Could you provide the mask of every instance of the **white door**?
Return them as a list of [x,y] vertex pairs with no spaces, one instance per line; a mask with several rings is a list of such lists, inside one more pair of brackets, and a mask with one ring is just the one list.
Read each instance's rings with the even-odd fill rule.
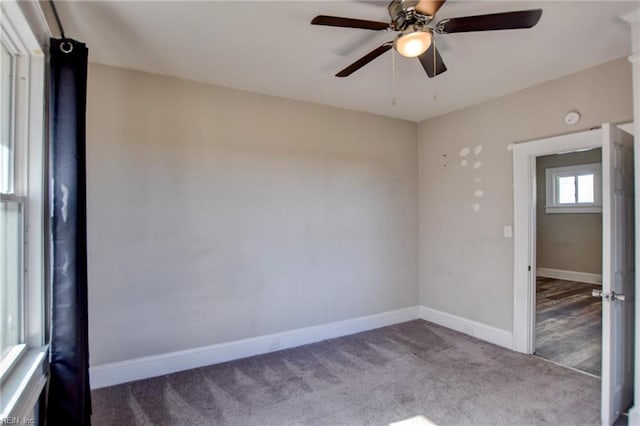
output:
[[603,128],[602,160],[603,188],[603,285],[602,290],[603,308],[601,420],[604,425],[611,425],[630,404],[632,400],[633,384],[633,350],[634,262],[634,217],[633,140],[632,136],[616,127],[605,124]]

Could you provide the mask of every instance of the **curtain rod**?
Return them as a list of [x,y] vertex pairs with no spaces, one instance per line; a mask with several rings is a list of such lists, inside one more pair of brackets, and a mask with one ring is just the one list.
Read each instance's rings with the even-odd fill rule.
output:
[[57,10],[53,0],[49,0],[49,2],[53,11],[57,24],[58,27],[60,31],[62,39],[66,39],[65,33]]

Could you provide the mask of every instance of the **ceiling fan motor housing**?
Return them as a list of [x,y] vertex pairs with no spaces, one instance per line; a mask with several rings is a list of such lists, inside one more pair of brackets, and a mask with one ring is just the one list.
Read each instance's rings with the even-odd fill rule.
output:
[[397,31],[403,31],[411,26],[417,30],[424,30],[433,17],[424,15],[420,13],[416,10],[416,6],[420,3],[420,0],[394,0],[388,5],[388,10],[392,23],[393,29]]

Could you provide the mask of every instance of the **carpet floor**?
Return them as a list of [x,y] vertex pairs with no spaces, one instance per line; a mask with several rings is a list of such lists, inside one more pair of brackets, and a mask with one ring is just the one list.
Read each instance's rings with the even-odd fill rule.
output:
[[94,426],[108,425],[384,425],[414,418],[409,424],[464,425],[533,425],[537,424],[576,425],[599,424],[600,380],[556,365],[535,357],[519,354],[422,320],[405,323],[291,349],[92,391]]

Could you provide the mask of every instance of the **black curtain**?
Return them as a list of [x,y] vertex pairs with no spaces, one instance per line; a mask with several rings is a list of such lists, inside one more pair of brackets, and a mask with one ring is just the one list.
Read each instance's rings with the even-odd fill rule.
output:
[[47,407],[47,420],[50,425],[89,425],[91,412],[89,377],[87,291],[86,177],[85,142],[87,64],[88,50],[84,44],[70,39],[51,39],[50,46],[49,149],[50,214],[51,300],[50,371]]

